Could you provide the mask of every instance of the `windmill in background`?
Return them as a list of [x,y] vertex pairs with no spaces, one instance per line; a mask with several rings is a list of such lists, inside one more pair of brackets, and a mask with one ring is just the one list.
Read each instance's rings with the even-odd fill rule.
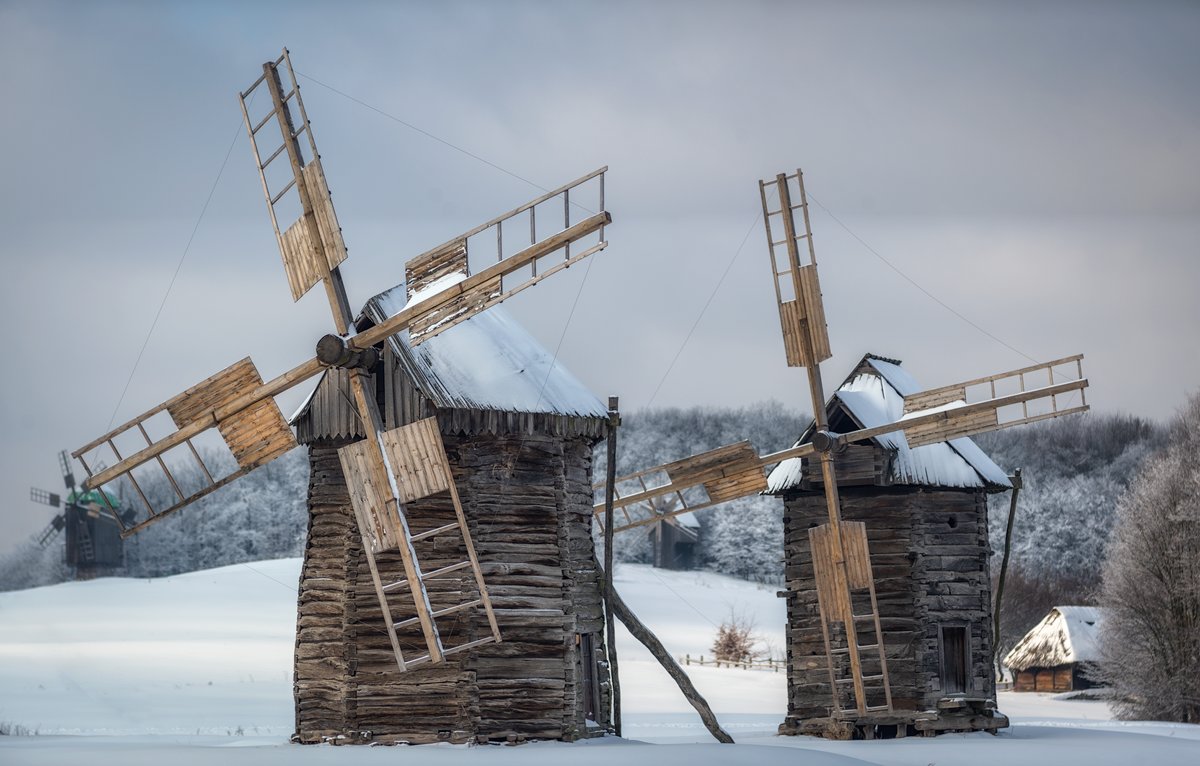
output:
[[75,578],[80,580],[119,573],[124,564],[124,552],[120,525],[109,510],[128,521],[132,518],[129,510],[122,511],[120,501],[110,493],[101,496],[102,490],[81,491],[77,488],[68,453],[62,450],[59,455],[59,463],[63,476],[65,496],[39,488],[31,488],[31,500],[61,510],[37,536],[38,545],[45,547],[55,540],[60,532],[64,533],[65,552],[64,560]]

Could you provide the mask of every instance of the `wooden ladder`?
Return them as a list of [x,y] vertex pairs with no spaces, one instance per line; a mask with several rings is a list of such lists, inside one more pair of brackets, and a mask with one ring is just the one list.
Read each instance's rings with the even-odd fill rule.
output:
[[[439,662],[447,656],[502,639],[435,418],[429,418],[378,434],[387,456],[389,471],[379,464],[378,454],[367,441],[355,442],[338,450],[359,527],[363,534],[364,550],[391,643],[401,672],[419,664]],[[448,492],[454,509],[454,521],[414,534],[410,532],[404,505],[440,492]],[[484,610],[490,633],[484,637],[448,647],[442,639],[437,619],[476,608]],[[459,534],[466,559],[423,572],[415,544],[454,533]],[[426,583],[467,571],[471,572],[478,595],[434,610]],[[401,551],[405,577],[385,584],[381,579],[376,555],[391,550]],[[419,625],[428,651],[418,656],[405,658],[397,631]],[[394,621],[392,602],[403,595],[414,616]],[[389,481],[396,501],[388,503],[375,488]]]
[[[810,528],[809,533],[832,701],[832,715],[840,719],[893,710],[886,654],[867,542],[865,524],[861,522],[840,522],[841,551],[837,550],[830,524]],[[847,684],[852,686],[855,703],[853,709],[842,707],[841,691]],[[873,628],[874,643],[864,644],[859,642],[860,627],[865,622]],[[833,629],[832,624],[842,624],[844,647]],[[875,666],[864,670],[864,658]],[[844,655],[848,660],[848,668],[838,660]],[[842,565],[836,560],[844,556]]]
[[88,528],[88,523],[86,518],[77,518],[76,529],[76,545],[79,553],[78,560],[82,562],[90,563],[94,561],[95,556],[93,543]]

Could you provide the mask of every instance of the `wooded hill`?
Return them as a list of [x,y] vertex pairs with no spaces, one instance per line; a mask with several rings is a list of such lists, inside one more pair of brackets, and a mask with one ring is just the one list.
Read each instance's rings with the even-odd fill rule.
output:
[[[1163,444],[1164,429],[1151,422],[1128,416],[1089,414],[978,436],[975,441],[1005,469],[1024,468],[1024,483],[1016,519],[1006,612],[1005,635],[1014,640],[1056,603],[1086,603],[1092,597],[1115,516],[1116,501],[1147,456]],[[307,461],[299,449],[197,503],[195,507],[151,527],[126,543],[126,575],[152,577],[247,561],[296,556],[302,551],[306,522]],[[790,446],[807,423],[808,417],[773,401],[737,408],[661,408],[623,415],[618,473],[628,472],[748,438],[761,453]],[[697,513],[704,527],[697,561],[702,568],[765,583],[782,583],[782,502],[772,497],[750,497]],[[67,580],[60,539],[41,550],[32,540],[0,559],[0,589],[24,588]],[[618,561],[649,562],[650,552],[645,529],[620,534],[613,549]],[[992,548],[1000,552],[1010,496],[1006,493],[989,498]],[[595,476],[604,476],[603,443],[597,451]],[[169,493],[171,488],[150,486],[147,494]]]

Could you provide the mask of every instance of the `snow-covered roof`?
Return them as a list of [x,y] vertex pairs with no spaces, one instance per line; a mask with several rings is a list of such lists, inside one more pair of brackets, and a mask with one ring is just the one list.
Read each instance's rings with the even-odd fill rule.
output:
[[[967,437],[910,448],[902,431],[895,431],[872,438],[879,447],[894,451],[890,477],[893,484],[932,486],[955,488],[982,488],[995,489],[1012,487],[1007,474]],[[842,408],[861,428],[871,428],[900,420],[904,415],[904,397],[923,390],[899,363],[868,354],[830,399],[826,409],[830,416]],[[782,461],[768,476],[768,493],[775,493],[798,487],[803,477],[803,457]],[[811,437],[814,425],[810,424],[796,444],[806,443]]]
[[1055,606],[1047,616],[1024,636],[1005,657],[1003,661],[1006,666],[1018,671],[1036,667],[1053,667],[1082,662],[1099,661],[1098,635],[1105,611],[1099,607],[1077,606]]
[[[392,348],[415,384],[438,408],[461,408],[546,413],[591,417],[607,417],[607,407],[500,306],[495,306],[430,338],[414,349],[409,343],[407,330],[390,337]],[[405,287],[401,285],[374,296],[364,306],[363,315],[377,324],[399,312],[405,305]]]
[[699,520],[692,511],[687,513],[679,514],[674,517],[675,520],[678,525],[686,528],[695,529],[699,529],[701,525]]

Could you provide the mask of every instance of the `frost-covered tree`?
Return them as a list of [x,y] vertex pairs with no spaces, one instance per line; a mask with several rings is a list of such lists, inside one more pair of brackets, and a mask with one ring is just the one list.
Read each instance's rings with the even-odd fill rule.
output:
[[1102,675],[1115,691],[1115,709],[1120,717],[1200,723],[1200,393],[1196,393],[1173,424],[1166,450],[1149,461],[1118,505],[1117,522],[1104,567],[1101,603],[1107,610],[1101,633]]

